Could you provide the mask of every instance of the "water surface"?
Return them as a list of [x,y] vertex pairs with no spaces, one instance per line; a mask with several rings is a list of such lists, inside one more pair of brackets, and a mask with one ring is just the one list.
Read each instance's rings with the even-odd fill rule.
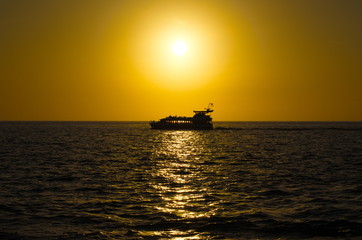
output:
[[0,239],[307,239],[362,239],[362,122],[232,122],[216,123],[214,131],[175,131],[153,130],[144,122],[0,122]]

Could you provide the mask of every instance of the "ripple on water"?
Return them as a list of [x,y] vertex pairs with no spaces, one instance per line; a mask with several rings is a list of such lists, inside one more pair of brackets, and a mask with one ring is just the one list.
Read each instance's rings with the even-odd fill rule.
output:
[[317,239],[330,238],[357,239],[362,237],[361,201],[362,143],[361,126],[347,123],[219,123],[221,128],[216,131],[152,131],[143,123],[85,123],[56,122],[52,123],[0,123],[0,168],[2,172],[0,179],[0,239],[207,239],[299,239],[310,238]]

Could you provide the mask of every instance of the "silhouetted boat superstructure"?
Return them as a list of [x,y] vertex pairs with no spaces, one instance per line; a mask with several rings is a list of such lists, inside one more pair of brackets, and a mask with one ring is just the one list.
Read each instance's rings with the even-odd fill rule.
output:
[[184,129],[207,130],[212,130],[213,128],[212,119],[210,115],[210,113],[215,111],[211,109],[212,104],[209,104],[209,105],[205,110],[201,111],[194,111],[194,114],[195,113],[193,117],[173,116],[169,116],[165,118],[163,118],[158,121],[151,121],[150,124],[152,129]]

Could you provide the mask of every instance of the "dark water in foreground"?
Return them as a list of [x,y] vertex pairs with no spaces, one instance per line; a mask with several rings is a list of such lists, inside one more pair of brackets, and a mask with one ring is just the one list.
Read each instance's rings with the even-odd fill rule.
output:
[[215,123],[216,131],[171,131],[149,130],[147,123],[89,122],[0,122],[0,239],[254,239],[362,239],[362,122],[348,123],[339,122],[319,123]]

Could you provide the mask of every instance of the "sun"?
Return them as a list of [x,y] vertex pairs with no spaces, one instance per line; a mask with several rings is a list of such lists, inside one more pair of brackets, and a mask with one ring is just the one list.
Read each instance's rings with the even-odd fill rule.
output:
[[179,40],[175,42],[174,42],[172,46],[172,50],[174,54],[181,56],[186,54],[188,50],[188,46],[184,41],[180,40]]

